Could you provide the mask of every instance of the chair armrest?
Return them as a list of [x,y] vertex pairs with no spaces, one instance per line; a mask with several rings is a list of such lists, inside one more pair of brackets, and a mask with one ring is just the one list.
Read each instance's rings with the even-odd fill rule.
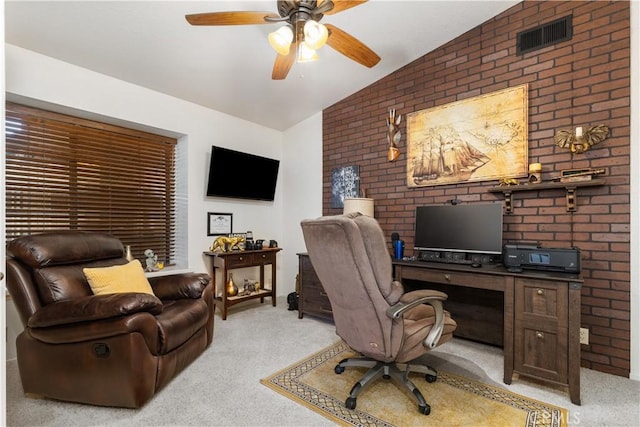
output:
[[399,302],[387,309],[387,315],[394,319],[401,317],[408,310],[422,304],[427,304],[433,307],[436,318],[434,324],[423,343],[427,348],[431,349],[435,348],[443,332],[445,316],[442,301],[447,300],[447,295],[442,292],[434,290],[415,290],[402,295]]
[[162,302],[155,296],[144,293],[119,293],[115,294],[96,295],[56,302],[38,309],[28,320],[27,326],[33,328],[42,328],[81,322],[85,322],[125,316],[139,312],[148,312],[154,315],[161,313],[163,309]]
[[205,273],[182,273],[178,274],[165,276],[160,276],[148,278],[154,293],[160,300],[193,299],[197,299],[201,297],[204,290],[210,281],[210,276]]

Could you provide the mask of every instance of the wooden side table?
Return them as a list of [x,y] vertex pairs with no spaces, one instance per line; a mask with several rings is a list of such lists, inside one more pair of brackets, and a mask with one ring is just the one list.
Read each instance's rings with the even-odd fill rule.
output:
[[[214,288],[214,293],[216,300],[221,301],[222,319],[226,320],[229,308],[234,305],[251,300],[259,298],[262,304],[265,297],[271,297],[272,302],[272,306],[276,307],[276,253],[283,249],[279,248],[268,248],[266,249],[258,250],[223,252],[217,252],[205,251],[203,254],[212,258],[212,277]],[[230,270],[245,267],[259,267],[260,274],[259,278],[260,290],[249,295],[237,296],[227,296],[225,285]],[[264,275],[264,269],[265,265],[271,265],[271,279],[270,288],[265,288]],[[220,290],[216,285],[216,268],[221,268],[223,273],[223,282]]]

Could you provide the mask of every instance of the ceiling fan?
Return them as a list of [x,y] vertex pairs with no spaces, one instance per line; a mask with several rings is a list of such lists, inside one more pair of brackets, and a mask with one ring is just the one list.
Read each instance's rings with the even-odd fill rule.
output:
[[375,52],[351,35],[331,24],[319,24],[324,15],[332,15],[359,5],[369,0],[277,0],[278,15],[272,12],[240,11],[203,13],[186,15],[186,20],[192,25],[216,26],[285,23],[282,27],[269,34],[269,42],[277,53],[272,73],[272,79],[277,80],[285,79],[295,61],[304,62],[319,59],[315,51],[326,43],[338,52],[363,65],[370,68],[379,62],[380,58]]

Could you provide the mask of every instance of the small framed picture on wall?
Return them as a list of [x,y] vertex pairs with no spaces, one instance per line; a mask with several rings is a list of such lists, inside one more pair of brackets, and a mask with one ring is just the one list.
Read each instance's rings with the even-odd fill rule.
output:
[[227,235],[232,233],[232,213],[215,213],[209,212],[207,215],[208,222],[207,233],[208,236],[212,236]]

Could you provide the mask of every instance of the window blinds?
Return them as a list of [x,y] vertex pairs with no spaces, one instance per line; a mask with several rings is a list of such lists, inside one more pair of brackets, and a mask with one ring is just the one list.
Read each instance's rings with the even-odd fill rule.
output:
[[152,249],[161,261],[168,265],[173,263],[175,256],[175,157],[176,139],[89,120],[46,111],[7,102],[6,111],[6,234],[8,240],[22,235],[54,230],[73,229],[110,233],[121,240],[124,245],[131,245],[134,257],[144,260],[144,249]]

